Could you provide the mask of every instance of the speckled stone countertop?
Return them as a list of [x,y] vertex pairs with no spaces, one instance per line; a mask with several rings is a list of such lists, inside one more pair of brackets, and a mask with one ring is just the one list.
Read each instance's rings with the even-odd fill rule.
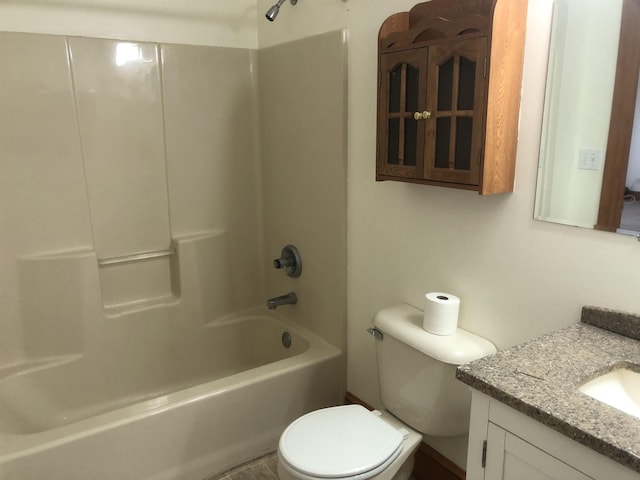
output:
[[584,307],[580,323],[545,335],[485,358],[461,366],[457,369],[456,378],[474,388],[584,445],[640,473],[640,420],[583,394],[576,388],[593,378],[622,367],[640,372],[640,316],[593,307]]

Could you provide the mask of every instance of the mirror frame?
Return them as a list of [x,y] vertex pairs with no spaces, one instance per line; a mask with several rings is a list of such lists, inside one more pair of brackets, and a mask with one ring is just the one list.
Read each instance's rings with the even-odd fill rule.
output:
[[623,205],[623,195],[627,173],[633,126],[640,69],[640,28],[638,28],[638,19],[640,19],[640,0],[623,0],[619,48],[617,62],[610,126],[605,159],[597,224],[593,227],[597,230],[616,232],[620,225]]

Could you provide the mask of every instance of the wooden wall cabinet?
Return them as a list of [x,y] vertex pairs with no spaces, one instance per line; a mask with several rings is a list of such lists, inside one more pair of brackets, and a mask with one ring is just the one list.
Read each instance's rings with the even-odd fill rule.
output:
[[415,6],[410,11],[395,14],[386,19],[379,30],[378,109],[376,180],[392,180],[477,190],[481,195],[513,191],[526,23],[527,0],[433,0]]

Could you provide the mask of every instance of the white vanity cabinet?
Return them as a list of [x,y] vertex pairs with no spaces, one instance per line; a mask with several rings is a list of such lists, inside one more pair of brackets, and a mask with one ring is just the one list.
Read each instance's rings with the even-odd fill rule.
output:
[[640,480],[640,473],[630,469],[580,444],[523,414],[473,389],[469,439],[469,447],[467,463],[467,480],[627,480]]
[[487,438],[486,462],[484,478],[511,480],[520,480],[524,479],[533,480],[587,480],[593,478],[584,474],[575,468],[506,430],[490,422],[488,427]]

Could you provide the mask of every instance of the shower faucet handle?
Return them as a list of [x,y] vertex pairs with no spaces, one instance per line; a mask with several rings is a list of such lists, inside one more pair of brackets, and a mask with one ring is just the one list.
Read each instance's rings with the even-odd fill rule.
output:
[[273,260],[273,266],[277,269],[284,269],[287,275],[291,277],[296,278],[300,276],[302,269],[302,263],[300,255],[297,249],[294,245],[286,245],[282,250],[281,257]]
[[295,267],[296,262],[294,258],[290,257],[281,257],[283,258],[275,259],[273,260],[273,264],[276,269],[279,269],[291,267]]

